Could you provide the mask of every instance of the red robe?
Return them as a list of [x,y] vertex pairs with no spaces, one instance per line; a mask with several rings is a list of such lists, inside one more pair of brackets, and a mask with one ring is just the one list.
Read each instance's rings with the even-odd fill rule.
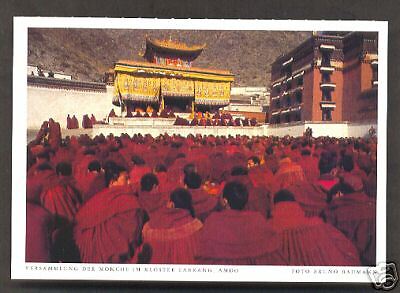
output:
[[50,262],[51,235],[53,227],[53,218],[50,213],[38,205],[27,202],[26,227],[26,247],[25,254],[26,262]]
[[376,246],[376,204],[375,199],[370,198],[361,192],[356,192],[358,193],[347,194],[332,200],[327,211],[327,221],[344,233],[355,245],[359,252],[362,264],[366,266],[375,266],[376,262],[375,256]]
[[305,180],[305,176],[303,171],[300,165],[296,163],[292,162],[290,158],[285,158],[280,160],[279,164],[279,168],[274,177],[275,181],[273,185],[274,193],[283,188],[286,188],[293,184],[296,184]]
[[296,201],[300,204],[307,217],[321,216],[327,206],[327,196],[325,192],[318,186],[307,181],[305,181],[289,186],[287,189],[291,191],[295,196]]
[[278,236],[267,222],[258,212],[248,211],[224,210],[224,211],[212,213],[206,220],[200,236],[199,249],[197,256],[197,264],[242,265],[284,265],[285,262],[280,251],[280,241]]
[[82,173],[78,176],[76,176],[76,186],[78,189],[81,195],[82,201],[83,203],[87,201],[94,195],[106,188],[106,184],[105,180],[104,173],[100,172],[101,173],[87,171],[86,173]]
[[167,205],[168,199],[165,194],[160,193],[157,189],[157,191],[140,191],[139,194],[138,199],[142,208],[150,215],[150,217],[156,212]]
[[192,199],[193,207],[195,211],[196,218],[200,219],[203,222],[208,217],[210,213],[219,209],[219,202],[218,197],[208,195],[203,189],[199,188],[200,189],[188,189],[192,196]]
[[128,261],[135,253],[135,249],[140,245],[141,239],[141,232],[144,221],[144,213],[139,204],[136,198],[131,192],[128,186],[107,188],[95,195],[80,209],[75,218],[76,224],[74,231],[74,238],[80,252],[82,262],[87,263],[119,263]]
[[155,264],[195,264],[195,256],[197,252],[199,232],[203,225],[198,219],[193,218],[187,210],[170,208],[165,208],[152,215],[150,220],[143,228],[143,235],[144,243],[148,243],[152,248],[152,255],[150,263]]
[[56,177],[54,177],[45,184],[44,183],[40,198],[41,205],[58,219],[62,221],[72,222],[75,214],[81,206],[81,200],[80,195],[76,189],[69,183],[67,181],[61,180]]
[[351,242],[338,230],[331,225],[323,222],[322,219],[316,217],[310,218],[305,217],[304,213],[300,206],[297,202],[282,202],[275,205],[273,213],[273,218],[270,220],[274,229],[279,235],[282,242],[281,251],[289,265],[298,266],[356,266],[360,264],[357,250]]

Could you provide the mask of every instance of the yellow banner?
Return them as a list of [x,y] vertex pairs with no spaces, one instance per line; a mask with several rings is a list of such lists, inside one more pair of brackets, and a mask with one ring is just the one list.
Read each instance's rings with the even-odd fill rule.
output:
[[144,76],[124,74],[122,73],[117,73],[115,84],[116,89],[121,96],[123,100],[142,101],[158,101],[159,96],[160,92],[160,78],[156,77]]
[[177,96],[190,97],[194,97],[194,84],[193,80],[182,79],[170,78],[162,78],[161,81],[161,94],[164,96]]
[[203,104],[220,105],[229,103],[230,95],[230,82],[223,82],[205,81],[195,80],[195,102],[198,104]]

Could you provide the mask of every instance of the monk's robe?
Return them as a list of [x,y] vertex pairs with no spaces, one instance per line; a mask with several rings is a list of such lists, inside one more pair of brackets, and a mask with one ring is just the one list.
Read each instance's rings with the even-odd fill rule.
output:
[[249,169],[248,176],[254,187],[259,188],[265,188],[270,190],[273,182],[273,174],[271,170],[264,164],[259,166],[253,167]]
[[84,203],[90,199],[90,198],[99,192],[106,188],[106,184],[105,180],[104,173],[90,172],[89,171],[85,173],[82,173],[78,176],[76,176],[76,186],[80,193],[83,204]]
[[306,217],[318,217],[322,216],[327,207],[327,195],[320,187],[305,180],[292,185],[285,187],[295,195],[295,199],[300,205],[305,213]]
[[296,163],[292,162],[290,158],[287,157],[280,160],[279,165],[279,170],[275,173],[274,178],[273,191],[276,192],[281,189],[305,180],[305,176],[303,171],[300,165]]
[[309,218],[305,217],[304,212],[297,202],[282,202],[275,205],[273,212],[273,218],[270,220],[275,231],[279,234],[281,241],[281,251],[285,259],[289,265],[300,266],[353,266],[360,265],[360,262],[357,250],[351,241],[338,230],[331,225],[323,222],[321,218],[315,217]]
[[315,182],[318,178],[320,174],[318,167],[318,158],[311,156],[301,156],[301,158],[298,162],[298,163],[302,168],[305,175],[306,180],[309,182]]
[[56,178],[56,176],[53,170],[45,170],[39,172],[35,174],[31,173],[30,177],[28,173],[27,180],[27,200],[40,204],[40,195],[42,191],[44,186],[45,186]]
[[131,184],[136,186],[139,187],[141,179],[145,174],[150,173],[153,171],[146,165],[136,165],[130,170],[129,175],[129,176]]
[[275,155],[267,155],[265,158],[265,165],[270,169],[273,174],[275,174],[279,168],[279,161]]
[[324,192],[328,193],[332,188],[334,186],[338,183],[339,183],[339,178],[336,177],[330,174],[323,174],[322,176],[321,174],[316,182],[316,186],[317,184]]
[[73,221],[74,216],[80,207],[82,202],[79,192],[67,181],[54,177],[43,185],[42,191],[40,195],[40,199],[41,205],[53,215],[57,217],[57,223],[60,224]]
[[48,141],[53,150],[57,149],[60,146],[61,142],[61,131],[60,124],[57,122],[55,122],[51,119],[50,118],[49,125],[49,130]]
[[204,222],[211,212],[216,211],[220,208],[219,202],[219,198],[216,196],[210,196],[201,188],[198,189],[188,189],[192,196],[192,199],[193,207],[195,211],[196,218],[200,219],[203,223]]
[[160,209],[166,206],[168,201],[168,198],[164,192],[164,194],[158,191],[153,190],[151,191],[139,191],[138,194],[138,199],[141,206],[148,214],[150,217],[156,212]]
[[258,212],[250,211],[225,210],[220,212],[216,212],[209,215],[204,224],[203,229],[200,234],[199,249],[196,259],[198,264],[243,265],[285,265],[286,263],[280,251],[280,240],[277,234],[273,231],[271,226]]
[[86,202],[75,216],[76,225],[74,229],[74,238],[79,250],[82,262],[87,263],[122,263],[129,260],[135,253],[135,249],[141,244],[141,233],[143,225],[145,219],[144,214],[137,199],[132,193],[131,189],[128,186],[107,188],[93,196],[90,200]]
[[242,176],[232,176],[232,180],[238,180],[246,185],[248,192],[249,196],[248,197],[248,201],[245,207],[245,210],[256,211],[260,213],[264,218],[269,218],[271,214],[272,203],[270,195],[270,190],[265,187],[255,187],[247,175]]
[[143,230],[143,241],[151,246],[152,250],[152,255],[150,263],[155,264],[195,264],[195,259],[194,258],[197,252],[199,236],[199,232],[203,225],[200,220],[193,218],[187,210],[171,208],[163,208],[152,215],[149,222],[144,225]]
[[50,256],[51,242],[51,234],[54,227],[53,218],[50,213],[43,208],[38,205],[28,202],[27,201],[26,210],[27,208],[26,217],[26,245],[25,256],[26,262],[50,262],[51,260]]
[[346,194],[340,197],[333,199],[328,208],[327,213],[327,221],[345,234],[356,246],[360,255],[362,265],[371,266],[376,264],[375,254],[376,248],[376,203],[375,199],[369,197],[365,194],[361,192],[357,192],[350,194]]

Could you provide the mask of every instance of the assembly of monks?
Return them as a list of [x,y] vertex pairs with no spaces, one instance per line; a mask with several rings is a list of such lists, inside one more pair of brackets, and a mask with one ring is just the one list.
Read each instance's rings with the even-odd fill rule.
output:
[[359,138],[345,138],[313,137],[309,132],[300,137],[196,136],[163,135],[156,137],[146,135],[96,136],[92,138],[86,135],[62,138],[59,124],[51,119],[43,124],[35,139],[28,144],[27,185],[26,262],[152,264],[278,265],[309,266],[375,266],[376,234],[376,165],[377,137]]

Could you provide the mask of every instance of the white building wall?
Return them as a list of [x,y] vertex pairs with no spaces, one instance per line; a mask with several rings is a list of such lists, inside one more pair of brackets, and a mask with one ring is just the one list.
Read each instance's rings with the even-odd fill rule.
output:
[[66,118],[69,113],[71,117],[75,114],[81,127],[82,118],[84,114],[88,114],[89,116],[93,113],[97,120],[101,120],[106,117],[113,107],[116,114],[120,113],[119,107],[112,106],[112,101],[113,87],[107,87],[107,92],[98,92],[82,91],[36,87],[28,86],[27,113],[28,122],[27,123],[28,129],[37,129],[41,127],[42,122],[51,118],[60,123],[61,128],[66,128]]

